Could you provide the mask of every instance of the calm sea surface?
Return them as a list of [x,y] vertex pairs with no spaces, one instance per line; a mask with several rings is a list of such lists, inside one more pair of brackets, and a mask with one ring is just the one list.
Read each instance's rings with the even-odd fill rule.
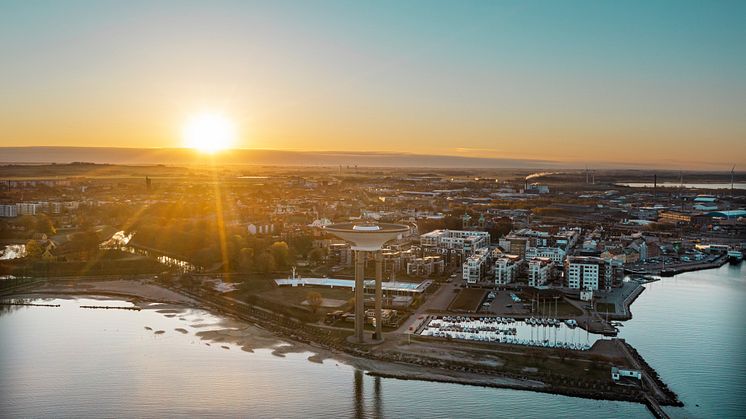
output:
[[[269,349],[248,353],[231,344],[227,350],[215,343],[208,346],[194,334],[221,320],[204,311],[194,310],[172,317],[152,310],[132,311],[79,309],[80,304],[124,304],[120,302],[81,300],[51,300],[62,308],[24,307],[0,312],[0,417],[161,417],[166,416],[319,417],[650,417],[644,406],[631,403],[598,401],[519,391],[369,377],[354,368],[329,360],[320,365],[307,360],[308,354],[289,354],[283,358],[272,355]],[[725,266],[716,270],[687,273],[649,285],[632,307],[634,319],[625,323],[620,336],[628,339],[681,397],[688,406],[667,410],[675,417],[740,417],[746,409],[746,357],[743,332],[746,297],[746,262],[739,267]],[[176,332],[181,327],[188,333]]]
[[[678,188],[682,186],[685,188],[706,189],[731,189],[731,184],[732,183],[685,183],[683,184],[675,182],[660,182],[656,184],[658,187],[673,188]],[[656,185],[654,183],[638,182],[632,182],[630,183],[619,183],[616,185],[631,187],[639,187],[652,188]],[[735,189],[746,189],[746,183],[734,183],[732,186]]]

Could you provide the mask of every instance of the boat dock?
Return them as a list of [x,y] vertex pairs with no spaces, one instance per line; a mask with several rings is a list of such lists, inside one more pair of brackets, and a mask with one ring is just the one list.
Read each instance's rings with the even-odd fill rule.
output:
[[682,273],[687,272],[709,269],[718,268],[727,263],[729,258],[727,254],[725,254],[710,262],[683,262],[662,266],[648,267],[631,269],[625,268],[625,274],[645,276],[650,275],[671,276]]

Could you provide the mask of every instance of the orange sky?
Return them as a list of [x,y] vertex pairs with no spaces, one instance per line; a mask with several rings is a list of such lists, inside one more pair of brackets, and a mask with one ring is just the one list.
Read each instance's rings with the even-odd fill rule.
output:
[[598,161],[653,163],[691,168],[746,164],[746,29],[727,6],[650,7],[644,2],[621,5],[585,3],[575,12],[547,1],[535,10],[518,1],[467,6],[388,3],[379,7],[330,2],[318,8],[294,2],[260,5],[227,3],[175,5],[140,2],[124,5],[109,4],[91,9],[85,3],[51,4],[44,8],[19,2],[0,9],[0,54],[8,58],[0,68],[0,146],[64,145],[69,146],[182,147],[181,130],[190,116],[203,110],[221,112],[236,122],[240,135],[235,147],[269,149],[379,151],[482,157],[542,159],[584,163]]

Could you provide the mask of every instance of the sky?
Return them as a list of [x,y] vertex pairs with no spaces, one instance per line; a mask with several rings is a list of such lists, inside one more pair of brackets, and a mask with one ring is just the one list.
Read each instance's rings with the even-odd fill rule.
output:
[[92,1],[0,0],[0,146],[183,147],[182,129],[192,117],[206,111],[220,113],[235,122],[239,137],[235,147],[252,149],[369,151],[576,162],[580,166],[597,162],[647,164],[688,169],[746,166],[746,1],[436,1]]

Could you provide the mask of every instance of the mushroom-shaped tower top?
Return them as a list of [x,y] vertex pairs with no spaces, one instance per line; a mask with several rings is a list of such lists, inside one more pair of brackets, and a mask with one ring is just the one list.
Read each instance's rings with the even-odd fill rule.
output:
[[338,237],[351,243],[352,250],[373,251],[379,251],[385,243],[396,238],[401,234],[409,230],[408,226],[399,224],[379,223],[374,224],[364,223],[339,223],[330,225],[324,227],[325,230]]

